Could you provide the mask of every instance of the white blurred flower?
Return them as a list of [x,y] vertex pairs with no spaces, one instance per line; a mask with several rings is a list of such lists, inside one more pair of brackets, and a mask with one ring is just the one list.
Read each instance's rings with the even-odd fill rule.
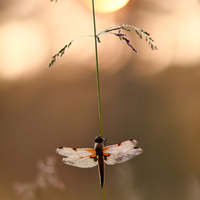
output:
[[41,160],[38,162],[38,166],[39,172],[36,178],[36,182],[35,180],[37,186],[43,188],[47,188],[49,184],[59,189],[63,189],[65,188],[64,184],[60,181],[57,175],[57,171],[55,167],[56,159],[55,157],[47,157],[45,161]]
[[32,199],[34,197],[35,189],[35,184],[30,182],[28,183],[15,183],[14,185],[14,189],[16,192],[16,194],[24,199]]
[[34,199],[37,195],[36,193],[36,189],[45,189],[50,185],[59,189],[65,189],[65,186],[59,178],[57,174],[57,170],[55,167],[56,162],[56,158],[52,156],[51,158],[50,156],[46,158],[45,161],[41,160],[39,160],[37,164],[39,171],[37,175],[36,176],[35,181],[27,183],[15,183],[14,185],[14,189],[16,192],[16,194],[26,200],[30,199]]
[[41,172],[47,173],[50,174],[55,173],[55,168],[56,158],[54,157],[50,157],[50,156],[46,158],[46,162],[42,161],[44,160],[39,160],[37,164],[38,168],[40,171]]

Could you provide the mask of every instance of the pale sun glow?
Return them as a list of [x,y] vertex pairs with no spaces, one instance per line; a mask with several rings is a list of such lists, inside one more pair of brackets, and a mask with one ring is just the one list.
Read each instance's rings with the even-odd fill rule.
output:
[[0,78],[4,77],[5,78],[12,78],[21,76],[24,73],[28,74],[29,71],[32,74],[38,70],[41,63],[44,63],[46,58],[48,49],[46,41],[44,36],[40,30],[40,26],[30,21],[24,22],[13,21],[1,26],[0,31],[0,53],[1,57],[0,62]]
[[[125,6],[129,1],[130,0],[95,0],[95,9],[97,12],[106,13],[113,12],[118,10]],[[91,1],[92,0],[82,0],[83,4],[89,8],[91,9],[92,6]]]

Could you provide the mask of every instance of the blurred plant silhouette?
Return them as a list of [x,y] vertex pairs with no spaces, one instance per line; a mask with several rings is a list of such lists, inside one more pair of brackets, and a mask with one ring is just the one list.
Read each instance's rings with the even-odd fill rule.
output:
[[56,158],[54,156],[50,156],[43,160],[39,160],[37,164],[38,169],[38,173],[35,178],[32,182],[19,183],[19,182],[14,184],[14,189],[17,195],[23,199],[28,200],[36,199],[40,199],[39,196],[39,191],[42,190],[46,189],[50,186],[52,186],[56,188],[61,190],[65,189],[65,186],[59,178],[57,173],[57,169],[55,167],[56,162]]

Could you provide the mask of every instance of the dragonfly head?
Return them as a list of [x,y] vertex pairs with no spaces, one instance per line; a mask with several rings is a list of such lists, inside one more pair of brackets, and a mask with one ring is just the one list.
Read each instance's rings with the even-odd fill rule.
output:
[[105,144],[107,140],[108,139],[101,137],[99,134],[95,139],[95,143],[104,143]]

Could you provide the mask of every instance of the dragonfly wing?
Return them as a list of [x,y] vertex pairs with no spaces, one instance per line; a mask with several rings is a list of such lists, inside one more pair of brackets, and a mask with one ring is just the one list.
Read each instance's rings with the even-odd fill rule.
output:
[[117,152],[109,154],[107,155],[109,156],[105,157],[105,163],[109,165],[113,165],[118,163],[122,163],[127,161],[138,155],[142,153],[142,149],[141,148],[137,148],[137,149],[132,148],[132,149],[120,152]]
[[62,161],[66,164],[77,167],[82,168],[90,168],[94,167],[98,164],[97,159],[96,161],[93,157],[87,156],[85,157],[67,157],[62,159]]
[[127,140],[123,142],[116,144],[107,146],[103,148],[103,151],[107,153],[117,152],[127,150],[132,148],[136,146],[138,143],[136,140],[130,139],[131,140]]
[[64,147],[60,147],[56,149],[56,153],[58,153],[58,154],[66,157],[71,156],[82,156],[91,155],[95,153],[95,150],[91,148],[76,148]]
[[64,158],[62,160],[64,163],[70,165],[82,168],[90,168],[95,166],[98,164],[96,156],[96,152],[94,149],[88,148],[74,148],[64,147],[60,147],[56,149],[56,152],[60,155],[64,156]]
[[137,141],[135,140],[128,140],[121,143],[113,145],[108,146],[103,148],[103,152],[105,161],[105,163],[109,165],[113,165],[117,163],[121,163],[125,162],[142,153],[143,150],[140,148],[136,147],[137,143]]

